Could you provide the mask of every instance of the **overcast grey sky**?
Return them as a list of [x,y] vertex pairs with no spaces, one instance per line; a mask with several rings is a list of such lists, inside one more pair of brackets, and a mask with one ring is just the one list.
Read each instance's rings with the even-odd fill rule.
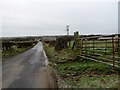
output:
[[70,24],[70,34],[72,34],[77,30],[82,34],[109,34],[118,33],[118,0],[3,0],[2,2],[1,0],[1,4],[0,9],[1,7],[0,15],[2,16],[0,19],[1,24],[0,26],[2,30],[2,36],[17,36],[44,35],[65,35],[66,33],[66,29],[65,25],[68,24]]

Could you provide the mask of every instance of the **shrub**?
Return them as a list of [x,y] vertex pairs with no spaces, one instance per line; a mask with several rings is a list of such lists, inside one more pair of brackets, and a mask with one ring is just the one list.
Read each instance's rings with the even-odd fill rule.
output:
[[53,40],[49,41],[50,40],[45,40],[44,42],[52,46],[55,46],[55,42],[57,41]]
[[68,46],[67,47],[67,42],[71,40],[71,38],[67,36],[60,36],[56,38],[55,46],[55,50],[58,51],[62,50],[63,48],[67,48]]
[[52,41],[51,42],[50,40],[49,45],[54,46],[55,46],[55,42],[57,41],[54,40]]
[[2,42],[2,49],[5,50],[11,49],[14,44],[15,46],[15,43],[9,42],[5,41],[7,42]]
[[20,42],[18,43],[17,44],[17,48],[28,47],[32,46],[33,44],[33,42]]

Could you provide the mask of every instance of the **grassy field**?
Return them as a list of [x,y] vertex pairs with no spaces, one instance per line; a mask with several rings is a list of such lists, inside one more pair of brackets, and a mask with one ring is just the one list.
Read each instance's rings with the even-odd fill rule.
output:
[[120,71],[120,69],[118,68],[114,68],[111,66],[104,64],[88,60],[83,60],[81,61],[80,57],[75,57],[74,52],[75,51],[69,48],[61,50],[63,51],[56,52],[54,49],[54,47],[47,44],[44,44],[44,48],[48,57],[48,58],[50,62],[49,66],[50,65],[56,70],[58,79],[58,87],[61,88],[120,88],[118,85],[118,74]]

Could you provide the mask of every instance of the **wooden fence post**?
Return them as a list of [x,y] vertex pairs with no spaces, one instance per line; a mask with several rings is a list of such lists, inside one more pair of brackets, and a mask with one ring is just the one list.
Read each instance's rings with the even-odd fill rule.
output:
[[93,39],[93,55],[94,53],[95,45],[95,41]]
[[118,55],[120,58],[120,35],[118,35]]
[[74,33],[74,37],[75,45],[75,50],[77,55],[81,55],[82,53],[82,46],[81,42],[78,31]]
[[87,54],[87,42],[86,44],[87,40],[86,38],[85,41],[85,54]]
[[107,40],[106,38],[105,47],[105,55],[107,55]]
[[81,38],[81,45],[82,53],[80,54],[83,54],[83,40]]
[[114,36],[112,36],[112,47],[113,59],[113,68],[115,65],[115,45],[114,40]]

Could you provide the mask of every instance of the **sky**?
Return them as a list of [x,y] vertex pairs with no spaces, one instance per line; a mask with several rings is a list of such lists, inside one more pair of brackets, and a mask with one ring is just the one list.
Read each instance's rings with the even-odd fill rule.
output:
[[26,36],[34,36],[53,35],[66,35],[66,25],[69,24],[70,26],[70,34],[73,35],[75,31],[79,31],[79,33],[83,35],[84,34],[111,34],[118,33],[118,1],[120,0],[1,0],[0,3],[0,26],[1,36],[6,37]]

